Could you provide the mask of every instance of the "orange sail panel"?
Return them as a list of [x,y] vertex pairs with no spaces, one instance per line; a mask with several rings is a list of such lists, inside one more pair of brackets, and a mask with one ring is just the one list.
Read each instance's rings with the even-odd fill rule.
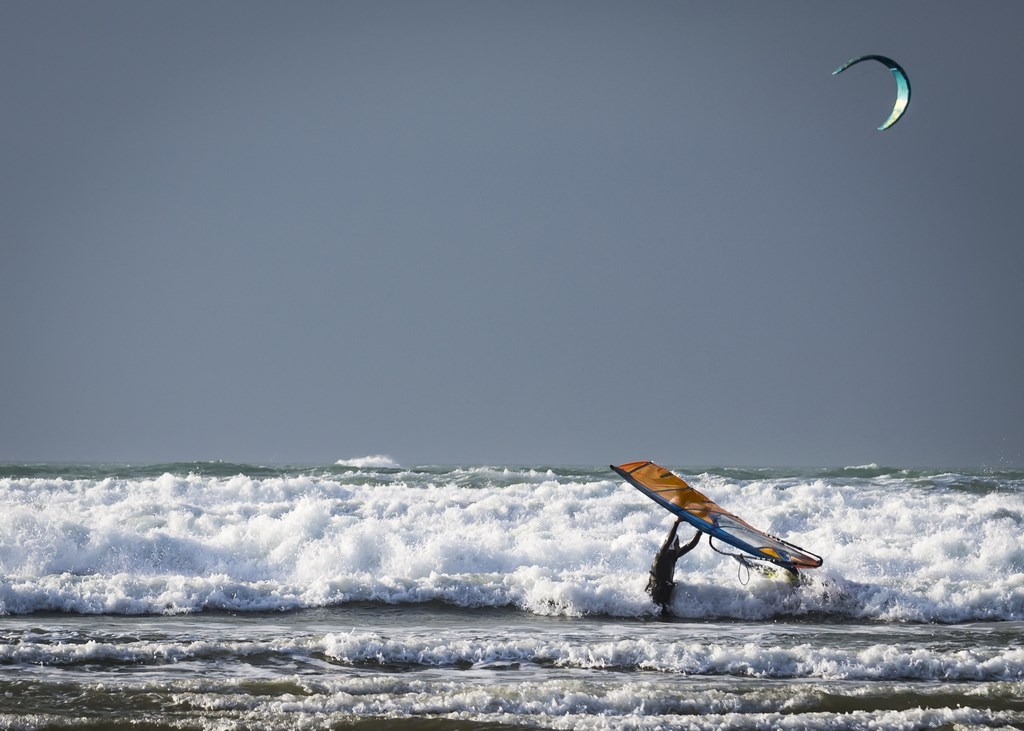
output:
[[722,508],[669,470],[647,460],[610,466],[614,471],[647,496],[700,530],[757,558],[789,568],[803,569],[819,567],[823,561],[821,557],[759,530]]

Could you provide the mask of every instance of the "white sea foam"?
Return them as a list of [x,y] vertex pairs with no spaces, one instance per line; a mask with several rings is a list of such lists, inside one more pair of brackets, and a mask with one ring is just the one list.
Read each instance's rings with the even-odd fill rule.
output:
[[378,468],[393,469],[397,469],[401,467],[394,459],[386,455],[370,455],[368,456],[358,457],[346,459],[340,459],[335,463],[340,466],[354,467],[360,469],[373,469]]
[[[537,614],[642,616],[654,611],[644,590],[647,569],[672,520],[663,510],[607,472],[578,470],[485,468],[387,470],[383,472],[213,476],[192,473],[94,479],[32,477],[0,479],[0,612],[13,613],[52,610],[88,613],[175,613],[217,608],[236,610],[292,609],[366,600],[396,603],[438,600],[464,606],[514,606]],[[745,571],[703,543],[680,562],[672,610],[679,617],[761,619],[825,614],[858,619],[938,622],[1024,618],[1024,492],[1001,484],[961,489],[955,479],[920,484],[914,477],[784,477],[742,480],[707,473],[691,477],[692,484],[755,525],[823,555],[826,563],[796,586]]]
[[[1021,717],[1019,712],[987,709],[984,685],[975,693],[962,695],[957,707],[942,707],[948,701],[949,685],[938,690],[937,707],[927,705],[876,710],[855,709],[842,713],[807,710],[809,698],[836,692],[837,688],[827,683],[785,684],[733,693],[688,679],[676,683],[671,676],[649,681],[637,676],[628,680],[583,679],[570,683],[560,680],[522,680],[513,673],[470,673],[468,678],[438,682],[402,674],[300,676],[267,687],[250,677],[228,686],[204,678],[114,681],[92,684],[89,691],[115,697],[139,698],[151,704],[153,695],[169,695],[173,718],[187,711],[191,728],[202,717],[211,728],[282,729],[314,729],[372,719],[400,720],[427,717],[437,725],[446,720],[498,726],[603,731],[662,731],[666,729],[825,729],[829,731],[872,729],[989,728],[1017,728]],[[67,716],[42,714],[32,718],[32,727],[67,726]],[[147,706],[143,711],[124,709],[125,716],[144,722],[152,710]],[[0,725],[21,727],[26,719],[0,714]],[[846,684],[841,691],[879,695],[878,691]],[[900,694],[901,683],[886,684],[889,694]],[[916,683],[915,692],[927,702],[928,694]]]
[[957,650],[870,643],[827,647],[804,644],[773,644],[750,638],[746,641],[695,639],[667,642],[661,637],[636,636],[622,629],[623,637],[583,636],[576,638],[547,634],[541,637],[526,632],[502,631],[489,637],[449,630],[440,637],[436,628],[418,631],[352,632],[266,639],[141,640],[123,637],[106,640],[33,642],[0,644],[0,665],[76,666],[102,662],[154,664],[270,655],[303,659],[321,655],[338,665],[425,668],[459,667],[493,671],[534,665],[593,670],[639,670],[695,676],[862,681],[1018,682],[1024,678],[1024,647],[980,646]]

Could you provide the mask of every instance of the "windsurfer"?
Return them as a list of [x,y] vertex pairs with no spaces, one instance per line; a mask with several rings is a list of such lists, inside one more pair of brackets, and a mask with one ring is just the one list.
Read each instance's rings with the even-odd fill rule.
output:
[[653,601],[661,607],[662,614],[666,614],[668,605],[675,585],[674,578],[675,565],[677,560],[696,546],[702,534],[699,530],[686,545],[680,546],[676,531],[683,519],[677,518],[663,544],[656,555],[650,570],[650,576],[647,589]]

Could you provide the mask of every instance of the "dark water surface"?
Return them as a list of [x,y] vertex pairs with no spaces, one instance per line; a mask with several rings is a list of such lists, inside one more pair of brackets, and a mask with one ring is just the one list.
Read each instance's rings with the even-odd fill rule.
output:
[[0,645],[0,726],[7,728],[351,728],[476,729],[509,727],[627,729],[710,728],[998,728],[1024,725],[1024,623],[1004,622],[951,625],[819,621],[781,622],[698,622],[652,619],[548,617],[507,609],[468,609],[435,604],[394,606],[359,603],[351,606],[290,612],[127,617],[47,614],[3,618]]

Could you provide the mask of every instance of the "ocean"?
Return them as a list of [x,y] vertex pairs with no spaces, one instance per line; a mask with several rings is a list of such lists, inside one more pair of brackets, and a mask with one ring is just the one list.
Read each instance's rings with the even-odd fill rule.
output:
[[[402,466],[381,456],[317,466],[261,466],[217,462],[151,465],[0,464],[0,729],[638,729],[1024,729],[1024,470],[920,471],[870,465],[835,469],[675,468],[691,485],[753,525],[824,557],[823,567],[802,572],[798,581],[751,570],[702,542],[679,562],[669,616],[661,616],[645,592],[648,567],[674,519],[604,466]],[[620,463],[645,456],[616,455]]]

